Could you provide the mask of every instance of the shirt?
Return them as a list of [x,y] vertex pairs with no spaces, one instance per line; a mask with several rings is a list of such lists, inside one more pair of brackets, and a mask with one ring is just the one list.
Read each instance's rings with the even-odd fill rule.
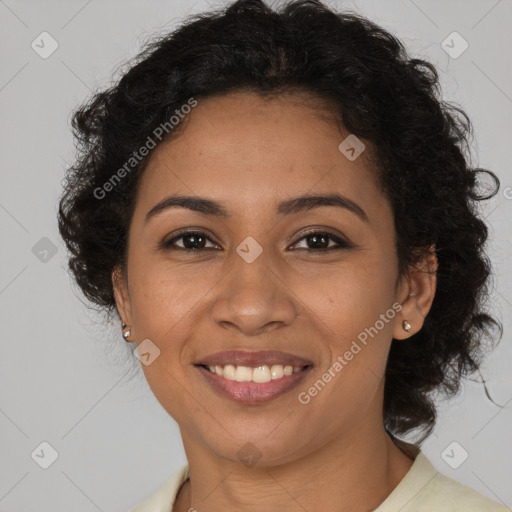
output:
[[[443,475],[437,471],[420,449],[416,447],[416,456],[414,462],[409,470],[385,501],[373,512],[510,512],[510,509],[491,500],[471,488]],[[158,491],[134,509],[131,512],[171,512],[177,495],[181,486],[189,477],[189,468],[188,464],[181,468],[168,479]]]

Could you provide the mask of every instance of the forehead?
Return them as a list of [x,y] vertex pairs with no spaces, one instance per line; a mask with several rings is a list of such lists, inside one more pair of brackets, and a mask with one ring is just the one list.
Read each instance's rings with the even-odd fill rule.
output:
[[162,143],[153,151],[139,186],[138,208],[146,210],[167,195],[178,192],[189,195],[209,196],[232,206],[233,210],[267,205],[270,201],[307,194],[340,192],[356,202],[368,203],[376,200],[385,201],[372,168],[369,146],[355,159],[349,159],[339,147],[351,135],[325,111],[319,110],[314,98],[301,95],[288,95],[265,99],[254,93],[238,93],[199,100],[197,106],[186,117],[177,137]]

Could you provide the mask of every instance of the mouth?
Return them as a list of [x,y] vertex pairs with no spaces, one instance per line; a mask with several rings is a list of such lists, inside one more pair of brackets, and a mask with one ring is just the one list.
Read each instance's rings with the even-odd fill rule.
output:
[[282,365],[262,365],[255,367],[228,364],[226,365],[197,365],[207,370],[211,373],[219,376],[227,380],[241,382],[267,383],[273,380],[278,380],[303,371],[311,365],[300,366]]
[[219,365],[196,364],[195,367],[214,392],[224,398],[230,399],[242,404],[261,404],[277,398],[289,392],[299,384],[313,368],[312,364],[298,366],[277,364],[271,365],[263,364],[255,367],[231,364]]

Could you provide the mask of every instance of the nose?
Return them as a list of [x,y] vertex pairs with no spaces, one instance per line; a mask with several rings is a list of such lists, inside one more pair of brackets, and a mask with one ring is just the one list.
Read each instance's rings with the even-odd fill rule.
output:
[[219,284],[211,311],[213,321],[224,328],[235,330],[247,336],[255,336],[277,328],[291,325],[299,314],[300,306],[298,299],[276,270],[269,265],[264,253],[250,264],[245,261],[237,255],[229,273]]

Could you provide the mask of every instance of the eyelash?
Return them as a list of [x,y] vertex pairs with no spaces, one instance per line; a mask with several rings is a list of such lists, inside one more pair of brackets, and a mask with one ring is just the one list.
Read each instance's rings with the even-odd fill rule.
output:
[[[327,253],[333,250],[346,249],[353,248],[353,245],[347,241],[342,239],[331,233],[324,231],[315,230],[302,234],[304,235],[292,245],[294,246],[304,239],[315,236],[326,236],[332,241],[338,244],[338,246],[321,249],[310,249],[312,248],[301,249],[311,253]],[[179,250],[188,253],[199,253],[213,248],[199,249],[190,249],[178,247],[174,245],[177,240],[193,235],[200,236],[204,236],[208,242],[216,243],[204,234],[204,232],[198,231],[185,231],[168,240],[164,240],[160,246],[162,250]]]

